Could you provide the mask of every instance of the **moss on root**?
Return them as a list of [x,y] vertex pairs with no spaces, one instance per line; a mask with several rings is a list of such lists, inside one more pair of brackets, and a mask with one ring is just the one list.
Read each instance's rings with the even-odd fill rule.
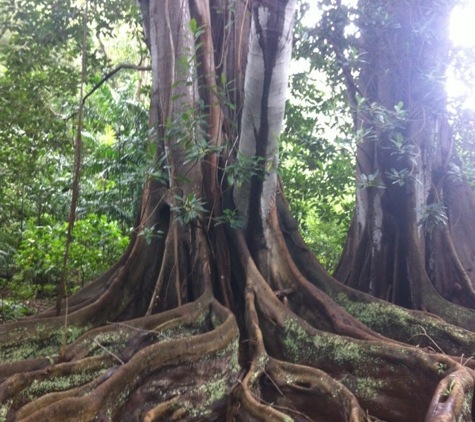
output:
[[[400,346],[382,342],[357,340],[324,332],[319,332],[294,318],[287,318],[280,339],[282,346],[281,350],[284,359],[298,364],[319,368],[344,385],[356,396],[361,405],[373,409],[376,415],[383,414],[386,401],[401,403],[411,399],[409,391],[417,391],[417,399],[413,400],[411,411],[420,412],[429,405],[431,394],[443,376],[437,372],[437,362],[436,354],[432,357],[415,348]],[[407,410],[402,410],[398,420],[405,420]],[[424,416],[418,414],[416,419]],[[396,408],[394,412],[400,412]]]
[[6,419],[8,411],[11,405],[11,401],[6,402],[8,403],[0,404],[0,422],[6,422]]
[[59,376],[43,380],[35,380],[25,389],[20,394],[25,398],[27,402],[33,401],[37,398],[53,392],[65,391],[75,387],[89,383],[107,370],[107,366],[101,369],[91,369],[86,367],[83,372]]
[[[158,369],[142,382],[140,387],[132,391],[127,390],[120,398],[107,409],[112,418],[116,418],[120,415],[130,414],[128,403],[143,402],[140,413],[145,414],[156,406],[169,401],[174,401],[166,411],[168,416],[164,416],[165,420],[171,420],[175,417],[183,418],[188,421],[208,419],[216,420],[217,415],[221,415],[227,404],[229,390],[236,382],[241,369],[238,356],[239,348],[239,338],[236,337],[224,348],[202,356],[198,360],[184,363],[180,366],[171,365]],[[149,395],[148,391],[153,391],[153,395]]]
[[346,294],[340,293],[334,297],[336,303],[361,322],[371,329],[385,336],[411,345],[431,348],[435,351],[453,355],[463,354],[468,357],[473,355],[473,333],[426,314],[416,314],[412,311],[384,302],[363,302],[350,300]]
[[[197,365],[203,364],[209,368],[209,362],[213,361],[213,367],[217,370],[199,384],[195,390],[190,394],[185,391],[180,392],[179,394],[188,395],[188,400],[181,402],[180,406],[185,409],[187,414],[197,419],[212,416],[213,408],[217,407],[219,402],[223,403],[227,402],[227,394],[229,390],[236,381],[241,368],[238,361],[238,339],[234,339],[226,348],[209,355],[204,356]],[[222,365],[216,365],[216,362],[222,362]]]
[[[41,324],[36,326],[34,330],[30,330],[33,334],[24,338],[24,333],[29,330],[25,327],[18,327],[8,334],[13,340],[7,343],[3,343],[0,349],[0,365],[6,363],[20,361],[42,357],[53,357],[58,355],[61,349],[64,338],[64,331],[63,327],[53,330],[46,326]],[[71,344],[90,328],[89,326],[81,327],[69,326],[67,329],[66,343]],[[22,341],[20,342],[15,338],[17,333],[22,333]]]

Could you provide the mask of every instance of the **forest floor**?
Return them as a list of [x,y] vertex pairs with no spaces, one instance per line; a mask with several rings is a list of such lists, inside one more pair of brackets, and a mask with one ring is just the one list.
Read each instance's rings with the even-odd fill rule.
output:
[[50,308],[54,306],[55,300],[54,298],[40,298],[18,299],[7,289],[0,289],[0,324],[8,322],[27,316],[32,315]]

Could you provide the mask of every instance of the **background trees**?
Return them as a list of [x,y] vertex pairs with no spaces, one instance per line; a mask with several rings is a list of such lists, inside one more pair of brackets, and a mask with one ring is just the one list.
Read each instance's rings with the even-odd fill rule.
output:
[[[324,18],[308,44],[303,32],[295,43],[317,58],[327,52],[330,59],[318,65],[344,80],[356,131],[358,180],[357,210],[342,263],[336,271],[348,281],[367,282],[387,295],[390,284],[396,302],[403,300],[420,310],[409,311],[337,282],[323,269],[302,239],[289,209],[277,173],[279,135],[283,121],[295,2],[264,1],[227,3],[200,1],[143,1],[139,3],[152,66],[149,128],[145,155],[154,154],[145,174],[144,190],[129,248],[111,268],[62,304],[59,317],[50,309],[32,318],[1,326],[0,417],[21,420],[319,420],[471,420],[473,384],[471,356],[475,338],[470,329],[474,312],[443,300],[431,285],[430,271],[449,267],[426,267],[437,228],[457,229],[450,212],[447,226],[434,223],[426,235],[420,226],[430,227],[428,216],[419,226],[414,205],[430,202],[447,170],[447,138],[433,139],[425,108],[444,106],[443,90],[424,73],[445,54],[444,24],[450,4],[415,1],[402,5],[391,2],[361,2],[357,11],[338,4],[324,4]],[[428,190],[421,190],[409,174],[402,183],[385,186],[412,163]],[[312,149],[309,141],[301,151],[282,145],[289,168]],[[101,138],[106,145],[111,133],[125,132],[133,143],[136,124],[107,128]],[[348,36],[344,29],[350,21],[358,23],[361,35]],[[416,52],[417,67],[394,65]],[[428,307],[459,327],[423,311]],[[334,98],[344,104],[341,90],[334,86]],[[429,120],[445,123],[444,116],[431,113]],[[393,49],[381,48],[380,42],[394,42]],[[452,186],[467,193],[463,180]],[[395,290],[408,279],[410,289]],[[319,110],[333,110],[321,100]],[[330,188],[321,197],[336,197]],[[346,188],[348,177],[342,176],[341,187]],[[338,134],[349,133],[345,125]],[[427,42],[435,35],[437,43]]]
[[[60,272],[57,266],[61,259],[63,248],[52,248],[49,243],[58,244],[64,242],[63,232],[71,198],[73,141],[76,130],[77,97],[79,83],[82,28],[82,7],[68,2],[53,3],[45,2],[2,3],[1,95],[2,103],[0,125],[2,173],[1,196],[0,264],[3,290],[3,295],[31,298],[47,284],[47,289],[54,297]],[[84,164],[82,170],[80,206],[78,212],[82,228],[99,235],[94,241],[78,231],[74,234],[78,241],[76,250],[87,244],[96,259],[79,252],[71,263],[71,288],[76,288],[84,282],[82,269],[88,268],[87,282],[106,269],[124,250],[122,239],[128,236],[135,217],[142,185],[152,158],[147,146],[148,112],[142,91],[147,92],[147,71],[137,72],[126,69],[104,84],[86,101],[83,137]],[[89,42],[87,46],[87,90],[92,90],[107,73],[119,63],[139,64],[144,53],[140,49],[140,35],[137,23],[137,11],[132,2],[118,8],[116,4],[96,5],[90,11]],[[100,263],[104,250],[116,252]],[[113,226],[120,226],[120,231],[108,230]],[[109,224],[104,218],[114,221]]]

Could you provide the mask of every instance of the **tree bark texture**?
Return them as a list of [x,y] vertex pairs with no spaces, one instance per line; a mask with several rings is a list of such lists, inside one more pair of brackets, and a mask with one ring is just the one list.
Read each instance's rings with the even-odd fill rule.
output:
[[[356,210],[343,255],[335,274],[336,278],[352,287],[400,305],[436,313],[451,322],[468,328],[472,327],[473,312],[453,307],[450,302],[474,309],[473,266],[473,195],[467,181],[457,177],[451,169],[460,165],[446,111],[447,102],[444,84],[449,51],[448,24],[453,1],[441,2],[416,1],[395,3],[383,1],[377,2],[360,1],[360,53],[364,60],[358,80],[352,80],[358,92],[353,98],[354,116],[358,130],[366,134],[358,146]],[[389,14],[378,16],[385,22],[376,27],[371,21],[382,8]]]
[[[414,312],[337,282],[323,269],[302,240],[289,210],[276,173],[278,160],[276,143],[282,124],[295,0],[245,0],[233,2],[217,0],[143,0],[139,1],[153,72],[150,117],[150,142],[156,146],[157,171],[167,171],[167,180],[150,178],[145,184],[141,209],[128,250],[112,268],[69,299],[58,317],[53,309],[27,319],[0,326],[0,420],[11,421],[369,421],[472,421],[474,332],[470,331],[471,311],[454,305],[461,327],[450,323],[424,310],[430,303],[415,300],[430,294],[447,304],[435,292],[424,264],[436,258],[418,247],[428,242],[411,211],[425,193],[436,195],[434,186],[417,193],[415,183],[393,192],[402,200],[397,220],[406,232],[385,232],[389,217],[368,218],[373,206],[386,203],[382,191],[368,189],[357,199],[364,216],[357,213],[349,244],[371,244],[382,256],[383,244],[374,244],[375,239],[384,239],[384,248],[402,257],[392,273],[418,287],[407,304],[421,308]],[[354,260],[347,247],[346,254],[351,260],[348,281],[360,266],[369,275],[375,266],[366,263],[368,253],[357,250]],[[361,174],[367,159],[375,167],[374,144],[364,144],[358,157]],[[431,131],[416,114],[410,128],[421,138]],[[463,218],[465,208],[451,208],[450,214]],[[431,164],[436,158],[420,154],[417,159]],[[64,334],[68,343],[59,357]],[[235,200],[242,227],[237,227]],[[457,228],[452,216],[447,231]],[[397,6],[389,11],[399,18]],[[440,246],[446,242],[440,231]]]

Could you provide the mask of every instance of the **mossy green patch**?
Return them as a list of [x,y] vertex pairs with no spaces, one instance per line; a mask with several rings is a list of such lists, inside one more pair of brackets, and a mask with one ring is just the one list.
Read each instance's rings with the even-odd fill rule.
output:
[[[177,407],[184,408],[189,415],[199,418],[207,418],[212,412],[212,408],[214,403],[224,400],[227,392],[237,379],[237,377],[241,370],[239,363],[239,338],[236,337],[224,348],[202,357],[197,365],[203,365],[204,361],[212,363],[214,370],[210,373],[206,372],[204,378],[201,378],[195,389],[186,395],[186,399],[177,403]],[[182,395],[184,391],[169,392],[171,396]]]
[[228,362],[228,367],[231,374],[237,374],[241,369],[239,362],[239,337],[235,337],[224,349],[216,351],[215,356],[219,358],[227,356]]
[[[292,318],[287,318],[284,324],[285,335],[283,339],[284,355],[292,361],[296,363],[312,355],[318,353],[315,347],[312,347],[314,344],[314,339],[297,321]],[[315,345],[318,349],[318,344]]]
[[463,422],[467,420],[467,418],[466,417],[472,413],[473,393],[473,391],[469,393],[464,394],[464,396],[462,406],[462,411],[458,418],[456,422]]
[[228,388],[227,382],[227,378],[222,378],[200,386],[197,390],[204,393],[206,398],[203,403],[204,407],[209,407],[210,405],[224,397]]
[[342,293],[336,296],[335,301],[350,314],[372,329],[379,332],[389,332],[395,329],[399,329],[404,326],[404,331],[410,335],[416,334],[413,318],[411,314],[402,308],[385,303],[375,302],[367,303],[355,301],[351,301],[346,294]]
[[88,356],[98,355],[102,355],[107,353],[104,349],[99,346],[100,345],[105,348],[110,352],[114,353],[118,353],[124,349],[128,340],[132,335],[130,332],[120,329],[119,330],[109,331],[100,333],[94,337],[95,342],[91,342],[90,347],[88,352]]
[[283,351],[286,358],[295,363],[315,363],[326,360],[330,358],[343,365],[350,361],[354,363],[364,358],[362,349],[359,344],[344,337],[332,335],[321,331],[317,336],[309,332],[295,320],[290,318],[285,321],[285,334],[282,341],[284,346]]
[[83,385],[90,382],[104,372],[106,368],[95,370],[90,370],[86,368],[83,372],[66,375],[43,380],[34,380],[28,387],[23,390],[21,394],[27,397],[29,402],[37,398],[52,392],[65,391],[75,387]]
[[355,394],[359,397],[373,398],[377,396],[382,388],[383,388],[387,385],[387,381],[379,379],[368,377],[358,377],[356,383],[356,387]]
[[[22,335],[22,341],[12,340],[11,342],[2,344],[0,350],[0,364],[11,362],[20,361],[42,357],[50,357],[58,354],[61,349],[64,336],[63,327],[53,330],[44,325],[38,325],[33,333],[26,340]],[[90,328],[88,327],[76,327],[70,326],[68,328],[67,345],[76,340],[82,334]]]
[[6,422],[6,420],[7,414],[11,404],[11,400],[6,403],[0,404],[0,422]]
[[[426,318],[421,320],[419,316],[401,307],[384,302],[369,302],[367,303],[350,300],[346,294],[341,293],[335,296],[335,301],[344,309],[361,322],[373,330],[386,336],[397,340],[418,346],[425,347],[438,347],[440,342],[447,344],[454,343],[452,349],[442,351],[448,354],[452,353],[460,355],[459,344],[467,344],[467,354],[474,348],[467,341],[467,331],[462,328],[448,324],[438,319],[434,319]],[[447,338],[450,337],[451,341]]]
[[222,321],[213,313],[211,313],[211,324],[213,329],[215,329],[221,325],[222,323]]
[[[384,356],[384,349],[389,346],[377,343],[371,344],[365,343],[342,336],[335,335],[325,332],[319,332],[315,334],[308,330],[295,319],[289,318],[285,323],[285,327],[284,336],[282,336],[282,346],[281,350],[285,359],[294,363],[307,365],[320,368],[340,368],[341,371],[349,371],[358,376],[366,376],[365,370],[369,368],[381,366],[388,369],[388,362],[380,356]],[[405,353],[403,347],[400,351],[401,354]]]

